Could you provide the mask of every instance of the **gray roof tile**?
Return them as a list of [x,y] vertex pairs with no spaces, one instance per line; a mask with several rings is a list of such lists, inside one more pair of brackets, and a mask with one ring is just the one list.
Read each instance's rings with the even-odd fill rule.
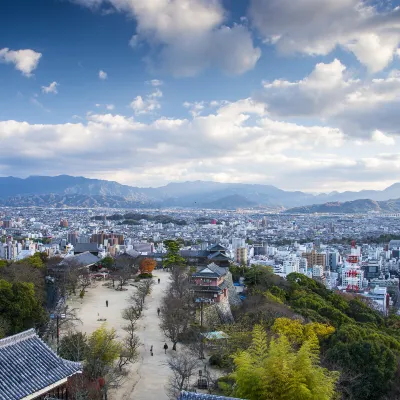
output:
[[81,364],[65,360],[61,358],[37,336],[34,330],[29,330],[0,340],[0,400],[18,400],[43,389],[82,370]]

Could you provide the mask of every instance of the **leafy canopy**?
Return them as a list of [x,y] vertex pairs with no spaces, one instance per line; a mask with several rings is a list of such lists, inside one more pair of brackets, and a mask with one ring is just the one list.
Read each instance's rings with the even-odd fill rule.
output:
[[233,376],[236,382],[234,392],[236,396],[250,400],[329,400],[334,398],[335,392],[335,384],[338,378],[338,373],[326,370],[319,365],[319,348],[318,341],[315,336],[303,342],[298,351],[291,346],[287,335],[281,335],[277,339],[273,338],[268,342],[266,333],[261,325],[254,326],[252,344],[248,350],[240,352],[233,358],[236,368]]

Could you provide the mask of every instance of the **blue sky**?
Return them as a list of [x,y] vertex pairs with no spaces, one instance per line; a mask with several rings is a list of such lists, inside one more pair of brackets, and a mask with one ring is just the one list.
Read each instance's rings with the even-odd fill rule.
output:
[[399,121],[398,111],[400,91],[400,10],[398,1],[374,3],[357,0],[224,0],[39,0],[5,0],[0,3],[0,175],[27,176],[33,174],[55,175],[62,173],[109,179],[140,186],[157,186],[171,181],[208,180],[274,184],[282,188],[318,191],[381,188],[400,180]]

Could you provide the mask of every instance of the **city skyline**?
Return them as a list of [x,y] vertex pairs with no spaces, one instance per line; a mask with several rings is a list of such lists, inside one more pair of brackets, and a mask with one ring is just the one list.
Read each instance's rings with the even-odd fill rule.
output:
[[383,189],[400,180],[399,126],[400,64],[400,9],[398,0],[388,3],[347,0],[303,1],[251,0],[242,2],[210,0],[141,1],[137,0],[45,0],[37,4],[25,0],[6,1],[0,5],[0,176],[58,175],[65,174],[110,180],[133,186],[153,187],[176,181],[213,181],[270,184],[283,189],[319,192],[371,189]]

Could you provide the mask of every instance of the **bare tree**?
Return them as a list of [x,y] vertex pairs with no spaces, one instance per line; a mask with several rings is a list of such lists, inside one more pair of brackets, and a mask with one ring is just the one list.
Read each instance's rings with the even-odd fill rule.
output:
[[166,337],[172,341],[173,345],[172,349],[175,350],[177,344],[187,332],[191,321],[190,314],[186,302],[182,299],[172,297],[168,295],[164,297],[161,309],[160,319],[161,319],[160,327]]
[[127,334],[124,340],[123,344],[123,348],[121,352],[119,361],[118,366],[121,370],[124,365],[135,362],[138,357],[138,349],[141,344],[139,338],[136,334],[136,322],[140,317],[141,313],[140,309],[135,306],[130,306],[122,311],[122,317],[127,323],[122,328]]
[[146,296],[150,294],[151,293],[151,289],[154,284],[154,283],[153,279],[142,279],[137,286],[137,290],[135,294],[131,297],[137,298],[141,301],[142,308],[144,303]]
[[138,350],[141,344],[138,336],[134,333],[135,332],[131,330],[126,332],[129,334],[125,338],[123,342],[123,346],[120,354],[118,363],[117,364],[119,371],[122,371],[122,368],[127,364],[136,362],[139,357],[139,353]]
[[170,280],[169,291],[172,296],[180,298],[186,297],[191,288],[190,273],[186,269],[179,267],[172,268],[169,280]]
[[169,379],[166,389],[167,394],[170,399],[176,399],[181,391],[185,390],[190,388],[190,381],[201,364],[199,362],[198,358],[189,351],[182,351],[184,352],[172,354],[167,360],[166,364],[170,369],[172,371],[172,375]]

